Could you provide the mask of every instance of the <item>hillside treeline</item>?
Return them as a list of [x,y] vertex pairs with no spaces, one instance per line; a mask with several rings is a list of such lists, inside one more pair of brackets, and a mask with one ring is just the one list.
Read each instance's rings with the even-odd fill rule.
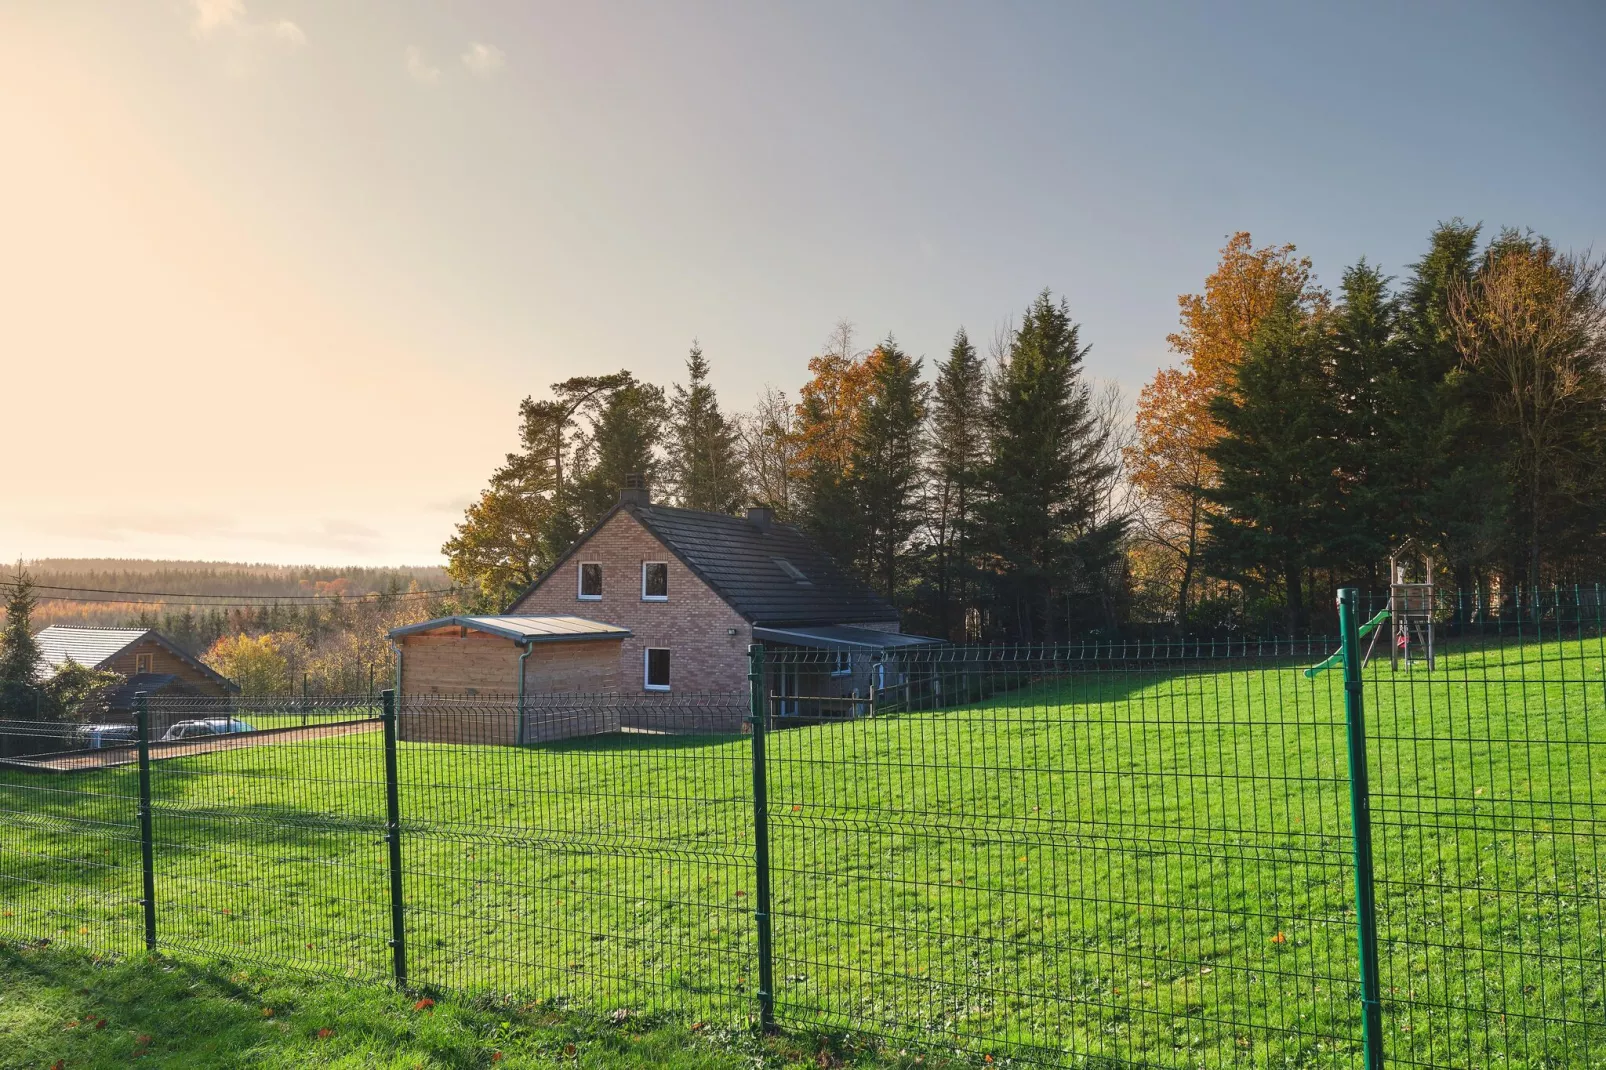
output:
[[503,607],[610,508],[629,474],[644,474],[658,501],[725,513],[762,503],[803,529],[905,611],[905,628],[959,639],[1037,642],[1113,631],[1141,620],[1183,634],[1246,629],[1307,630],[1341,583],[1381,588],[1388,551],[1408,538],[1437,557],[1443,583],[1479,593],[1486,612],[1523,587],[1599,576],[1606,547],[1606,294],[1598,262],[1560,252],[1542,237],[1507,229],[1485,240],[1479,227],[1454,221],[1434,230],[1420,259],[1394,280],[1364,260],[1344,271],[1336,293],[1323,288],[1292,245],[1255,248],[1248,233],[1232,236],[1200,293],[1181,296],[1179,330],[1167,339],[1179,365],[1158,371],[1130,412],[1117,389],[1087,379],[1087,345],[1066,301],[1044,291],[980,350],[963,327],[930,366],[889,336],[861,349],[851,325],[841,323],[809,364],[810,378],[795,394],[768,387],[747,412],[726,413],[709,382],[709,360],[694,344],[683,381],[667,390],[625,372],[567,380],[520,404],[520,448],[507,456],[444,548],[452,577],[477,591],[481,607]]
[[[84,627],[153,628],[242,685],[247,694],[360,694],[389,680],[393,661],[386,633],[391,628],[451,611],[456,604],[443,568],[327,568],[220,563],[107,559],[43,559],[25,563],[7,587],[13,604],[28,606],[30,632],[55,624]],[[16,599],[19,583],[26,587],[26,598]]]

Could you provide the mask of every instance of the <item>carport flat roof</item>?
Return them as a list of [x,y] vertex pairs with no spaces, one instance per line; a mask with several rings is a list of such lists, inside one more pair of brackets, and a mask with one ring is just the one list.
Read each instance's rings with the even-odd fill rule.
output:
[[439,618],[392,630],[389,635],[396,638],[446,627],[461,627],[496,635],[521,643],[602,639],[631,637],[631,632],[625,628],[574,616],[455,616]]
[[753,632],[754,639],[761,642],[767,641],[824,650],[885,650],[942,644],[943,640],[922,636],[888,632],[846,625],[800,627],[754,627]]

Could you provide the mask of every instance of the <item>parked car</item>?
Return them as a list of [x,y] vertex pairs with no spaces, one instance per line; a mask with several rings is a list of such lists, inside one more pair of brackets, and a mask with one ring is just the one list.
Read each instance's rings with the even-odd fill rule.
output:
[[137,740],[137,728],[133,724],[88,724],[77,726],[75,734],[79,749],[96,749],[134,744]]
[[173,724],[161,738],[161,741],[173,741],[194,739],[212,736],[251,732],[255,731],[254,727],[243,721],[236,718],[209,718],[204,719],[179,721]]

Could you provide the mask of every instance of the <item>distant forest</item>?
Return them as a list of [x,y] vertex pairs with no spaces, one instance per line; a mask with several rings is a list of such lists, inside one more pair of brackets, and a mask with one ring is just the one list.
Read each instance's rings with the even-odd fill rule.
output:
[[307,691],[313,694],[356,693],[389,678],[391,658],[386,634],[390,628],[456,610],[448,575],[439,567],[393,568],[287,566],[217,562],[128,559],[43,559],[22,562],[22,569],[33,586],[30,631],[52,626],[155,628],[255,694]]

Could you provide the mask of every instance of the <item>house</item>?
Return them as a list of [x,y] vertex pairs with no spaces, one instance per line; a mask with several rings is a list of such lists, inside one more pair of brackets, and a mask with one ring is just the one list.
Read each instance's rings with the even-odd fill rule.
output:
[[899,612],[863,583],[852,577],[800,530],[777,521],[769,508],[753,508],[742,517],[654,505],[645,487],[627,487],[614,507],[508,609],[510,614],[583,614],[629,630],[620,647],[620,692],[687,710],[702,705],[701,727],[739,731],[745,717],[749,645],[758,642],[785,655],[772,661],[771,692],[781,697],[777,713],[803,712],[799,699],[867,697],[873,688],[889,685],[886,650],[934,644],[938,640],[900,634]]
[[207,698],[224,700],[239,692],[239,687],[154,630],[85,628],[53,625],[36,634],[35,639],[41,653],[40,677],[47,679],[70,661],[87,667],[121,674],[126,680],[107,695],[108,710],[113,720],[133,720],[134,694],[145,691],[154,701],[164,698]]
[[414,741],[489,744],[532,743],[619,730],[615,693],[618,689],[619,646],[631,633],[626,629],[575,616],[450,616],[392,630],[389,634],[397,654],[398,738]]

